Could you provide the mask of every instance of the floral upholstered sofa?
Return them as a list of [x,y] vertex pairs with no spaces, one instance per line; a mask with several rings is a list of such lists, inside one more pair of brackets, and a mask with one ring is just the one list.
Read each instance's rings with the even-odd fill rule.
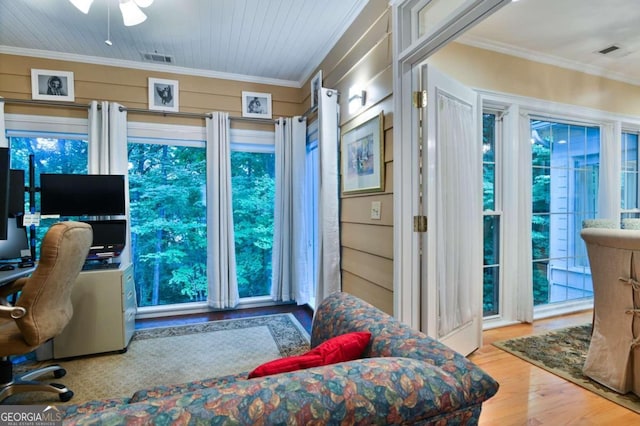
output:
[[477,425],[483,402],[497,393],[498,384],[488,375],[464,357],[425,335],[415,331],[374,307],[347,293],[335,293],[323,301],[316,311],[313,321],[311,339],[312,348],[331,338],[351,332],[366,331],[371,333],[371,339],[361,359],[247,380],[247,374],[210,379],[173,386],[162,386],[136,392],[131,398],[97,401],[66,407],[65,424],[185,424],[246,425],[308,424],[329,425],[371,425],[408,424],[431,425]]

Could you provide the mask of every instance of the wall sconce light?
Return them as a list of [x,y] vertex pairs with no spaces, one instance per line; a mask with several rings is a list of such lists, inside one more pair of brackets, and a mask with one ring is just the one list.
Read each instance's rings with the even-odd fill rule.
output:
[[362,107],[366,104],[366,91],[352,86],[349,90],[349,99],[348,97],[349,112],[352,113],[356,111]]

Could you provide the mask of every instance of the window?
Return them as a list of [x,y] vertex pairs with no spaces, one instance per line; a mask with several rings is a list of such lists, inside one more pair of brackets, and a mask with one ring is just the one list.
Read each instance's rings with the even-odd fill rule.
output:
[[[36,187],[40,186],[39,177],[41,173],[67,173],[84,174],[88,173],[88,152],[87,119],[63,119],[55,117],[29,116],[7,114],[6,119],[7,134],[11,155],[11,168],[25,170],[25,185],[29,187],[29,170],[30,156],[33,156],[35,178],[33,183]],[[58,218],[43,218],[35,229],[35,254],[39,255],[39,243],[50,226],[59,220]],[[35,194],[35,205],[30,206],[28,193],[25,191],[25,211],[29,212],[31,207],[35,212],[39,211],[40,201],[40,193]]]
[[138,304],[141,307],[196,302],[206,302],[208,290],[206,268],[207,251],[206,204],[206,160],[204,141],[194,141],[138,138],[129,140],[129,185],[132,255]]
[[564,302],[593,296],[586,252],[580,236],[582,220],[597,217],[597,194],[598,190],[600,131],[599,127],[564,123],[546,120],[531,120],[532,180],[532,207],[533,290],[534,305]]
[[482,136],[483,152],[483,211],[484,233],[483,292],[483,316],[499,315],[500,285],[500,240],[501,232],[500,225],[501,211],[498,187],[499,165],[497,157],[499,126],[498,112],[484,112],[483,117],[483,132]]
[[232,145],[231,163],[232,177],[232,189],[237,278],[240,298],[257,297],[270,295],[272,278],[272,255],[274,220],[275,178],[275,157],[273,145],[269,147],[250,145],[236,146]]
[[638,156],[638,133],[634,132],[622,131],[621,146],[621,200],[622,218],[636,218],[640,217],[640,206],[638,202],[638,181],[639,177]]
[[[132,257],[135,267],[135,279],[139,306],[146,307],[165,305],[167,309],[179,309],[187,303],[205,307],[208,293],[207,262],[206,151],[202,127],[129,123],[129,177],[132,244]],[[232,190],[238,286],[241,298],[268,296],[271,288],[271,250],[273,239],[273,217],[275,186],[274,135],[270,132],[231,130],[231,161]]]

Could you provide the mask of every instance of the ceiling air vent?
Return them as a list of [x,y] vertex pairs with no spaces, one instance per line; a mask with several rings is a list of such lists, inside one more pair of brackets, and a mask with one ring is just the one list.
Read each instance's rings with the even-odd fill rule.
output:
[[610,46],[598,51],[598,53],[605,55],[609,54],[616,51],[620,49],[620,47],[615,45],[612,45]]
[[172,64],[174,63],[174,59],[171,55],[160,54],[156,52],[152,53],[142,53],[142,56],[144,60],[152,62],[167,64]]

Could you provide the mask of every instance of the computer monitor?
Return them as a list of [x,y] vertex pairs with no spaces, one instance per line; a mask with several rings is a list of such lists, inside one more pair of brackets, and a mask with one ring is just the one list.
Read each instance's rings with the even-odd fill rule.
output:
[[30,257],[30,251],[26,228],[18,227],[16,218],[8,218],[7,223],[7,240],[0,240],[0,262],[5,261],[19,261],[23,256],[23,250],[26,257]]
[[94,221],[84,221],[92,226],[93,232],[93,242],[86,260],[106,259],[120,256],[125,246],[126,242],[127,225],[126,220],[96,220]]
[[9,212],[9,165],[10,161],[9,150],[8,148],[0,147],[0,241],[5,240],[8,236],[8,227],[7,220]]
[[125,175],[97,175],[75,174],[49,174],[41,173],[40,178],[40,185],[41,199],[40,212],[45,215],[56,214],[63,216],[98,216],[125,215]]
[[[9,184],[8,207],[8,217],[19,217],[24,215],[25,211],[25,174],[24,170],[18,169],[11,169],[9,172]],[[21,222],[17,223],[20,227]]]

